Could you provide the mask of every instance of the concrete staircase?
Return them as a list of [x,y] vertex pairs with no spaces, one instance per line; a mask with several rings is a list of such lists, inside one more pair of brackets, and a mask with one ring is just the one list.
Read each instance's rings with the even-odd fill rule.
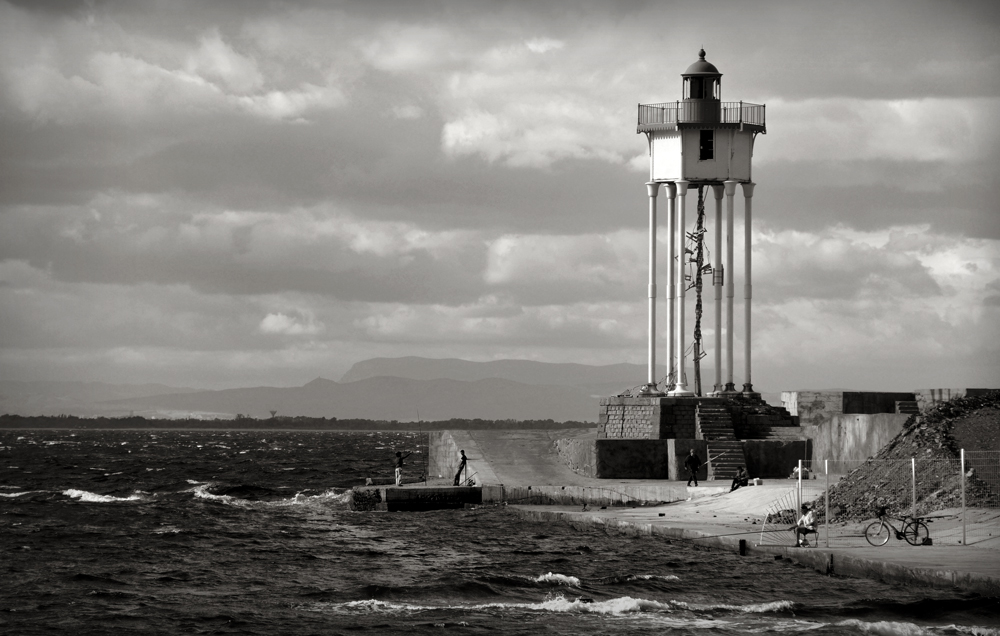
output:
[[734,477],[739,466],[745,465],[742,442],[735,439],[731,415],[728,408],[721,404],[699,403],[696,414],[697,435],[707,443],[708,480],[730,480]]
[[716,440],[735,440],[732,418],[727,406],[721,404],[699,403],[696,412],[696,434],[699,438],[707,441]]
[[767,440],[790,441],[798,441],[806,439],[799,427],[771,427],[765,435],[761,439]]
[[746,465],[742,442],[738,440],[713,440],[708,443],[708,480],[731,480],[735,477],[738,467]]
[[895,411],[897,414],[918,415],[920,413],[918,405],[916,401],[895,401]]

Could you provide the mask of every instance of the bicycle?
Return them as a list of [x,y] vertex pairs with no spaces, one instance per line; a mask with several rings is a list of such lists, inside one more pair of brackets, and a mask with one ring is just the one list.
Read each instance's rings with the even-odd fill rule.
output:
[[[901,517],[889,517],[884,507],[877,511],[878,520],[868,525],[865,530],[865,537],[869,544],[875,547],[885,545],[888,541],[890,536],[894,534],[897,540],[905,540],[910,544],[916,546],[930,544],[928,527],[919,518],[915,518],[908,515]],[[901,523],[901,529],[897,528],[889,519],[895,519]]]

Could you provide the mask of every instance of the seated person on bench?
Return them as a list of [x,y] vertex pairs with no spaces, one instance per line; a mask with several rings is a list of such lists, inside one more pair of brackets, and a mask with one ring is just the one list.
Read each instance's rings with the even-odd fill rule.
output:
[[815,524],[815,515],[813,510],[811,510],[807,504],[802,504],[802,515],[797,522],[796,525],[789,528],[794,531],[796,536],[796,543],[797,547],[808,547],[808,542],[805,537],[806,534],[816,533]]

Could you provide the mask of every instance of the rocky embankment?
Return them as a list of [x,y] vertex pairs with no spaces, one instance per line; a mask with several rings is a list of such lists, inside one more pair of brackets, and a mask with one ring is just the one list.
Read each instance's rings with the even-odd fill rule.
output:
[[847,475],[830,490],[831,521],[853,521],[872,517],[879,507],[885,506],[891,514],[910,512],[913,498],[913,466],[910,458],[916,458],[916,481],[917,516],[962,505],[961,473],[959,460],[961,449],[966,449],[965,495],[967,506],[1000,507],[1000,452],[985,458],[983,451],[1000,451],[1000,390],[983,395],[955,399],[940,404],[919,415],[912,416],[906,423],[903,431],[873,457]]

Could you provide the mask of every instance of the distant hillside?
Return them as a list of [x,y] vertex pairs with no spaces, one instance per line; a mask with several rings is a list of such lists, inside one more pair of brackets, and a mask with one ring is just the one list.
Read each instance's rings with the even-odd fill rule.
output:
[[84,416],[99,415],[128,415],[129,409],[123,407],[115,408],[102,403],[114,400],[132,399],[167,394],[189,393],[197,390],[184,387],[175,387],[159,384],[119,385],[99,382],[33,381],[0,381],[0,413],[16,413],[22,415],[50,415],[71,414]]
[[[492,379],[505,379],[524,384],[545,385],[572,387],[591,395],[613,395],[642,384],[646,377],[646,365],[624,364],[597,366],[569,363],[548,363],[525,360],[502,360],[479,362],[456,359],[436,359],[417,357],[396,358],[375,358],[356,363],[340,380],[345,383],[379,377],[396,377],[420,380],[445,379],[468,381]],[[658,371],[659,377],[665,375],[665,368],[661,366]]]
[[356,418],[408,421],[427,420],[446,420],[454,418],[504,420],[596,421],[599,401],[572,387],[534,385],[499,379],[488,379],[468,382],[449,379],[418,380],[398,377],[374,377],[354,382],[339,383],[319,378],[301,387],[284,388],[261,387],[154,396],[114,402],[118,406],[145,412],[153,411],[243,414],[261,418],[269,416],[272,409],[285,416]]

